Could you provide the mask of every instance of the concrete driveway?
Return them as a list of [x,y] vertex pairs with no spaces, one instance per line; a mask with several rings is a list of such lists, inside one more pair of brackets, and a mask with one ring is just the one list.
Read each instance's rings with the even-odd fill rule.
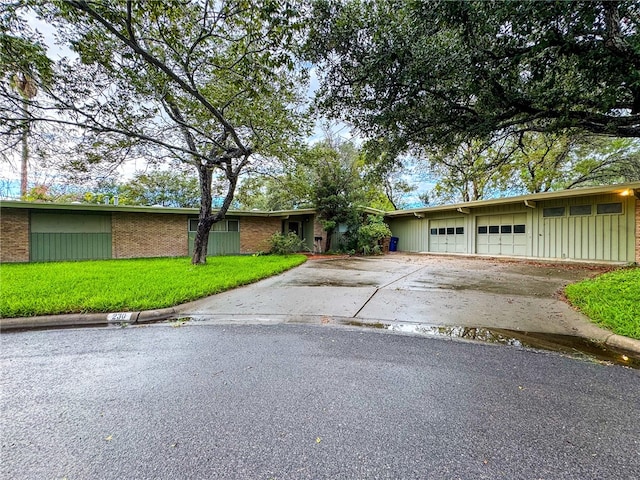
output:
[[598,270],[588,265],[555,265],[503,260],[456,257],[392,254],[380,257],[311,260],[299,267],[283,274],[251,285],[184,305],[179,308],[180,314],[200,320],[211,319],[234,321],[282,322],[287,321],[322,323],[391,322],[403,325],[417,324],[435,326],[473,327],[583,336],[599,340],[605,340],[611,333],[595,326],[583,315],[575,311],[559,298],[559,293],[566,284],[594,275]]

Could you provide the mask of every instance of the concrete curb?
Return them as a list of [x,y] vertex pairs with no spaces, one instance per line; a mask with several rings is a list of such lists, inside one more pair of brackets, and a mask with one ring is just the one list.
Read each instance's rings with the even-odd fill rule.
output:
[[163,309],[135,312],[96,313],[86,314],[69,314],[13,318],[0,318],[0,332],[15,330],[24,330],[45,328],[68,327],[105,326],[113,324],[142,324],[165,320],[176,315],[177,310],[173,307]]
[[636,353],[640,355],[640,340],[630,338],[615,334],[611,334],[604,342],[605,345],[613,348],[620,349]]
[[[179,306],[162,309],[134,312],[97,313],[89,314],[68,314],[45,316],[10,318],[0,318],[0,332],[16,330],[24,330],[73,327],[104,326],[123,324],[133,325],[153,323],[181,316],[190,317],[228,318],[247,317],[246,315],[226,314],[213,314],[191,313],[197,305],[199,301],[193,301]],[[594,325],[576,332],[576,337],[590,338],[608,347],[633,353],[640,357],[640,340],[630,338],[615,334],[609,334],[605,337],[600,333],[606,331]],[[287,319],[291,315],[263,315],[259,319],[268,323],[287,323]],[[317,324],[332,323],[333,317],[325,315],[297,315],[297,317],[303,317],[316,320]],[[377,322],[370,319],[365,320],[357,318],[344,317],[358,323],[368,324]],[[389,323],[389,320],[381,320],[377,323]]]

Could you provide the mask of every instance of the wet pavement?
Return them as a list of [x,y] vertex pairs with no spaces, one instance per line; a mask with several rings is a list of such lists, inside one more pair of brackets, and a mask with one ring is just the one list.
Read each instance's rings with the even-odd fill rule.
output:
[[[238,289],[197,301],[179,308],[181,315],[194,321],[254,323],[313,323],[370,327],[376,325],[393,332],[456,337],[482,341],[493,341],[497,338],[505,338],[503,342],[528,347],[549,349],[577,355],[586,352],[594,358],[637,367],[635,359],[624,351],[604,348],[601,344],[612,335],[609,331],[599,328],[562,300],[562,290],[567,284],[587,278],[604,271],[607,267],[584,264],[550,264],[490,259],[396,254],[378,257],[311,260],[302,266],[278,276]],[[474,337],[454,333],[475,331]]]
[[[640,467],[639,419],[640,370],[574,360],[539,350],[386,333],[384,328],[366,328],[356,325],[330,329],[320,325],[236,325],[174,322],[176,329],[166,324],[17,333],[3,336],[0,352],[0,418],[1,446],[0,479],[263,479],[509,479],[616,480],[637,478]],[[486,332],[468,330],[467,335],[483,336]]]

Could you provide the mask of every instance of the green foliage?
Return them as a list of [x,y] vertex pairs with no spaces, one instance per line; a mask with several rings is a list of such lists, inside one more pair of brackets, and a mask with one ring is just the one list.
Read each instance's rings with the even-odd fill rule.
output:
[[507,192],[512,194],[535,193],[592,185],[609,184],[640,180],[640,144],[637,140],[579,135],[574,132],[552,133],[525,132],[518,135],[510,135],[487,141],[475,140],[463,142],[454,148],[432,149],[428,156],[430,175],[438,180],[431,193],[431,200],[436,203],[446,203],[484,199]]
[[640,145],[637,140],[578,135],[570,132],[559,134],[544,134],[530,132],[520,136],[517,141],[519,147],[512,157],[512,161],[507,167],[506,177],[510,183],[526,193],[535,193],[583,186],[620,183],[640,180]]
[[[69,167],[86,175],[98,166],[108,164],[111,170],[126,159],[145,158],[156,163],[178,160],[191,166],[198,175],[201,216],[194,251],[193,263],[206,262],[206,237],[212,224],[221,219],[232,203],[240,175],[253,163],[260,164],[274,157],[286,156],[297,147],[306,126],[304,87],[307,80],[306,66],[296,61],[302,13],[297,3],[286,0],[241,0],[214,2],[186,2],[171,0],[164,2],[32,2],[31,12],[55,28],[58,38],[78,54],[79,59],[58,61],[54,86],[47,90],[50,109],[59,114],[49,121],[69,122],[83,132],[68,137],[81,140],[70,159]],[[212,213],[212,184],[218,178],[223,184],[222,201]],[[166,200],[140,198],[139,192],[131,191],[122,196],[136,202],[165,204]]]
[[613,271],[594,278],[566,286],[565,293],[571,303],[579,308],[596,323],[611,330],[615,333],[640,340],[640,268],[636,267]]
[[287,255],[303,251],[308,250],[307,246],[303,240],[299,238],[297,234],[293,232],[289,232],[288,234],[279,233],[273,234],[270,238],[270,253],[281,255]]
[[383,137],[401,151],[438,145],[455,145],[465,138],[487,138],[494,134],[528,129],[551,132],[574,128],[595,134],[640,137],[640,124],[637,119],[640,108],[640,5],[636,2],[531,1],[527,2],[440,0],[426,2],[375,0],[316,0],[307,47],[310,59],[318,63],[320,79],[319,106],[327,114],[348,121],[370,138]]
[[368,215],[365,223],[358,228],[357,235],[358,250],[365,254],[378,254],[382,252],[382,243],[385,238],[391,237],[392,233],[388,225],[384,223],[382,216]]
[[18,317],[67,313],[134,311],[168,307],[214,294],[277,274],[302,263],[307,259],[304,255],[248,257],[247,256],[213,257],[204,265],[191,265],[187,258],[167,258],[19,264],[2,264],[2,295],[0,299],[0,317]]
[[153,171],[149,173],[137,173],[133,179],[119,186],[118,193],[121,204],[136,205],[159,205],[167,207],[178,207],[193,208],[198,206],[200,202],[200,195],[197,177],[189,172],[179,171]]
[[471,140],[463,142],[457,146],[447,149],[433,150],[429,155],[430,173],[438,179],[432,193],[432,199],[444,203],[461,201],[466,202],[482,199],[502,186],[505,169],[517,147],[508,137],[491,141]]
[[20,17],[18,10],[20,6],[19,1],[3,5],[3,10],[0,16],[0,81],[8,81],[17,73],[40,81],[48,85],[52,79],[53,73],[52,66],[53,62],[48,58],[42,36],[32,30],[24,19]]
[[[348,232],[355,232],[359,223],[359,208],[364,202],[364,197],[361,178],[359,174],[359,153],[356,147],[350,143],[342,143],[335,146],[328,142],[315,145],[310,151],[306,161],[312,166],[311,199],[329,239],[340,225],[345,225]],[[331,250],[330,240],[326,249]]]

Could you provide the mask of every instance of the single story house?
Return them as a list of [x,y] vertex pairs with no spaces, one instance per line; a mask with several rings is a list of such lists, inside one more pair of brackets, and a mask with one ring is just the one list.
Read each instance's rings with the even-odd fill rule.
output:
[[[594,187],[387,212],[383,215],[397,241],[397,251],[498,256],[541,259],[628,263],[640,261],[640,182]],[[2,201],[0,205],[0,262],[16,262],[171,256],[186,256],[192,253],[198,209]],[[326,245],[326,236],[313,209],[285,211],[229,211],[224,221],[214,225],[209,238],[208,251],[209,255],[232,254],[247,254],[268,250],[270,235],[280,232],[296,232],[312,252],[323,252]]]
[[398,242],[398,251],[519,257],[550,260],[568,260],[629,263],[640,262],[640,182],[592,187],[468,202],[457,204],[387,212],[385,218]]
[[[97,259],[175,256],[192,255],[198,216],[198,209],[84,204],[67,204],[9,201],[1,201],[0,206],[0,262],[28,262]],[[209,236],[208,255],[247,254],[269,250],[269,238],[275,233],[286,232],[295,232],[303,239],[309,251],[322,251],[326,241],[326,234],[317,220],[314,209],[265,212],[259,211],[229,211],[224,220],[213,225]]]

